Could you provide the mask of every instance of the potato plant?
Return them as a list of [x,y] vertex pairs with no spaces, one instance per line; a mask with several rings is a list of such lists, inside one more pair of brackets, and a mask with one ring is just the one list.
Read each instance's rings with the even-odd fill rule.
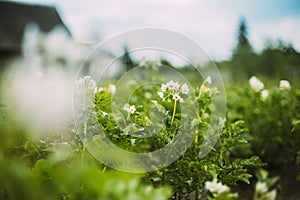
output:
[[[131,87],[136,88],[128,102],[123,106],[119,106],[117,118],[114,109],[113,95],[109,88],[109,85],[100,85],[101,89],[96,88],[95,93],[95,109],[97,120],[105,134],[115,145],[128,151],[137,152],[151,152],[163,147],[174,142],[176,137],[182,130],[188,132],[193,138],[191,145],[187,147],[181,156],[168,166],[151,171],[146,174],[144,179],[152,184],[161,186],[166,185],[172,187],[173,191],[172,199],[182,199],[191,198],[191,194],[194,199],[207,198],[215,198],[219,195],[219,199],[236,199],[236,195],[230,194],[230,190],[224,190],[225,194],[211,192],[206,183],[211,182],[218,186],[217,181],[221,184],[228,185],[235,185],[242,181],[249,184],[252,174],[247,171],[251,168],[261,167],[265,164],[260,161],[259,156],[239,157],[238,151],[248,151],[247,141],[245,136],[248,132],[244,122],[239,120],[234,122],[229,122],[226,118],[222,119],[218,119],[218,127],[211,132],[210,139],[217,141],[215,145],[205,139],[211,126],[212,112],[212,98],[218,95],[217,89],[210,86],[210,76],[202,84],[192,89],[187,83],[180,82],[172,80],[158,84],[145,87],[139,87],[132,84]],[[196,113],[194,118],[188,113],[184,113],[182,108],[184,104],[193,108]],[[157,113],[161,114],[160,117],[165,116],[161,121],[154,121],[158,119],[151,115],[151,108],[157,109]],[[135,131],[139,134],[151,134],[155,133],[153,137],[136,137],[130,133]],[[145,128],[159,122],[161,125],[157,127],[147,129]],[[98,137],[96,133],[86,137],[94,138]],[[200,155],[204,154],[203,147],[209,152],[207,155]],[[131,125],[128,121],[134,122]],[[122,88],[117,88],[117,90],[122,90]]]

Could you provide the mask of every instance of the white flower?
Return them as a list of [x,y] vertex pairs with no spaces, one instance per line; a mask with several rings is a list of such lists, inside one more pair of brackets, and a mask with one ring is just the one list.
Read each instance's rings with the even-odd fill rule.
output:
[[277,195],[277,193],[275,189],[271,191],[266,194],[267,199],[270,200],[275,200]]
[[279,86],[280,90],[290,90],[291,89],[291,85],[290,85],[289,81],[285,80],[280,80],[280,82]]
[[134,114],[136,110],[135,106],[133,105],[130,106],[127,102],[123,107],[123,109],[132,114]]
[[127,102],[123,107],[124,110],[128,111],[129,109],[129,104]]
[[96,83],[90,76],[86,76],[82,78],[81,78],[77,81],[76,86],[78,92],[86,92],[90,91],[91,92],[95,92],[96,84]]
[[135,146],[136,142],[136,139],[131,139],[130,142],[131,140],[131,145]]
[[96,87],[96,82],[90,77],[92,76],[85,76],[82,78],[84,83],[90,88],[92,88]]
[[96,86],[96,83],[92,78],[88,84],[88,89],[93,90],[94,90]]
[[185,83],[184,83],[181,88],[183,94],[188,94],[189,90],[188,85]]
[[204,120],[205,119],[209,118],[209,114],[205,113],[203,115]]
[[97,93],[98,92],[98,88],[96,87],[95,86],[94,93]]
[[230,190],[230,188],[228,186],[224,185],[223,185],[220,183],[218,183],[218,193],[223,193],[231,191]]
[[180,86],[181,85],[177,82],[173,82],[171,79],[171,81],[167,83],[167,87],[172,90],[179,90]]
[[208,76],[206,80],[208,84],[211,84],[212,82],[212,80],[210,76]]
[[98,90],[98,92],[100,92],[104,90],[104,88],[103,87],[99,87]]
[[162,100],[164,97],[164,96],[163,92],[157,92],[157,93],[160,97]]
[[133,105],[129,107],[129,111],[131,114],[135,113],[136,109],[134,105]]
[[100,88],[96,87],[95,86],[94,93],[97,93],[103,91],[105,89],[102,87],[98,87]]
[[203,84],[200,89],[200,93],[203,94],[210,93],[210,88],[207,87]]
[[168,88],[168,86],[164,84],[162,84],[161,89],[162,92],[165,92]]
[[258,181],[256,184],[255,188],[256,192],[260,193],[264,193],[267,192],[268,189],[266,184],[267,183],[263,182]]
[[144,94],[147,99],[150,99],[152,96],[153,95],[149,92],[147,92]]
[[249,79],[249,83],[252,89],[257,92],[263,89],[264,87],[264,85],[257,77],[253,76]]
[[104,115],[102,116],[107,116],[109,114],[106,112],[102,111],[100,112]]
[[[172,96],[175,101],[178,101],[182,103],[184,102],[183,98],[180,95],[181,93],[187,95],[189,92],[189,88],[187,84],[185,83],[182,85],[177,82],[175,82],[172,80],[165,84],[162,84],[161,87],[161,91],[157,92],[161,99],[165,100],[164,98]],[[168,101],[170,100],[169,98]]]
[[110,94],[113,94],[113,96],[116,92],[116,86],[112,84],[109,84],[108,87],[108,91],[112,93]]
[[207,181],[205,184],[205,189],[206,189],[213,193],[218,193],[218,194],[226,192],[230,192],[228,191],[230,190],[228,186],[221,184],[223,183],[218,183],[216,179],[212,180],[214,181]]
[[174,90],[179,90],[180,88],[180,84],[177,82],[175,82],[173,86]]
[[173,96],[173,99],[176,101],[180,101],[178,102],[183,103],[184,101],[182,97],[179,97],[181,96],[177,93],[176,92]]
[[265,89],[266,90],[262,90],[261,93],[261,100],[264,101],[268,98],[269,94],[269,91]]
[[172,79],[171,81],[169,81],[166,85],[169,89],[172,85],[173,86],[174,83]]

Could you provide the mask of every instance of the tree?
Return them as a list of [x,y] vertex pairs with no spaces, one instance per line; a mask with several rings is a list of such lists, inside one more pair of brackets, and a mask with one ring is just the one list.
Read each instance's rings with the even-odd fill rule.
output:
[[135,64],[131,57],[129,51],[128,53],[128,49],[125,45],[124,49],[124,53],[121,59],[121,61],[126,70],[127,71],[128,71],[136,66],[135,65]]
[[241,18],[241,19],[238,25],[237,38],[236,36],[237,40],[236,46],[233,52],[232,59],[231,57],[232,77],[236,80],[240,80],[244,78],[248,78],[253,75],[255,74],[255,69],[257,57],[249,41],[248,36],[248,29],[245,18]]
[[248,38],[248,28],[246,23],[246,19],[242,17],[239,23],[237,38],[237,43],[236,47],[234,51],[234,56],[237,55],[243,55],[253,53],[253,50]]

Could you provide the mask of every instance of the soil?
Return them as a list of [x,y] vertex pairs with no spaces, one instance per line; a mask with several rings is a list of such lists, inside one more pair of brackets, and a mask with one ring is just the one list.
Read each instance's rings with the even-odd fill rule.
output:
[[[279,176],[280,179],[275,186],[271,188],[277,188],[277,194],[278,194],[276,199],[281,200],[300,200],[300,180],[296,180],[297,175],[300,171],[300,167],[298,165],[297,167],[293,166],[291,167],[287,167],[280,170],[276,170],[268,169],[269,173],[269,177],[272,177]],[[239,195],[239,200],[249,200],[253,199],[254,190],[256,181],[253,177],[252,180],[251,184],[241,183],[237,186],[231,187],[232,192],[237,192]]]

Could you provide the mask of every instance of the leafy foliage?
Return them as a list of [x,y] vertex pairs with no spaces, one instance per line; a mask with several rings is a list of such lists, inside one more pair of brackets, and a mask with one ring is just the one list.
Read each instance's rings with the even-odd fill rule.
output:
[[251,136],[251,142],[252,146],[251,148],[255,154],[259,155],[271,166],[279,166],[283,164],[291,164],[295,163],[297,149],[298,151],[300,138],[299,131],[294,128],[293,133],[293,121],[298,118],[300,109],[299,100],[299,91],[294,91],[278,87],[275,87],[267,91],[267,96],[262,97],[262,91],[255,91],[248,87],[228,92],[229,96],[228,108],[232,112],[228,112],[230,121],[241,120],[245,120]]
[[61,138],[56,138],[53,136],[46,136],[36,139],[26,132],[24,132],[25,129],[14,120],[11,110],[1,104],[0,137],[1,135],[0,156],[0,199],[85,199],[149,199],[166,199],[170,196],[171,192],[168,187],[164,187],[156,188],[150,184],[147,184],[142,181],[141,175],[128,174],[114,171],[107,169],[97,161],[85,150],[81,140],[70,130],[69,137],[64,136],[66,141],[61,141]]
[[[165,85],[161,85],[161,89],[164,93],[156,96],[160,89],[157,85],[151,87],[141,88],[133,94],[129,104],[137,108],[132,112],[120,110],[121,125],[125,125],[123,130],[114,119],[114,115],[111,111],[110,106],[111,97],[108,91],[102,91],[95,94],[96,100],[96,109],[98,121],[109,139],[123,148],[136,152],[149,152],[163,147],[172,142],[180,127],[186,130],[195,131],[195,137],[192,144],[180,158],[167,167],[150,173],[146,177],[156,185],[170,185],[173,189],[173,195],[172,199],[182,199],[187,198],[194,191],[195,197],[197,199],[206,192],[205,187],[206,182],[216,178],[226,185],[234,185],[241,181],[249,183],[252,176],[247,170],[253,167],[259,167],[264,165],[257,156],[245,158],[239,158],[238,151],[246,147],[247,141],[244,136],[248,131],[245,126],[243,121],[238,121],[231,123],[225,119],[220,120],[218,130],[210,137],[219,137],[216,147],[204,140],[210,127],[212,97],[218,93],[214,88],[210,88],[208,81],[204,81],[203,85],[195,89],[194,94],[182,99],[182,102],[176,100],[173,93],[167,93],[165,87],[174,83],[175,87],[177,83],[171,81]],[[153,118],[150,117],[150,107],[153,106],[166,117],[160,130],[155,128],[149,130],[157,133],[154,137],[148,138],[134,138],[129,135],[130,131],[138,131],[139,129],[130,125],[126,125],[126,120],[132,120],[137,126],[146,127],[154,123]],[[193,107],[193,102],[197,104],[197,118],[184,120],[183,116],[188,117],[179,109],[182,104],[189,104]],[[212,150],[208,155],[202,157],[201,153],[202,147]],[[144,93],[152,94],[153,99],[145,100]]]

